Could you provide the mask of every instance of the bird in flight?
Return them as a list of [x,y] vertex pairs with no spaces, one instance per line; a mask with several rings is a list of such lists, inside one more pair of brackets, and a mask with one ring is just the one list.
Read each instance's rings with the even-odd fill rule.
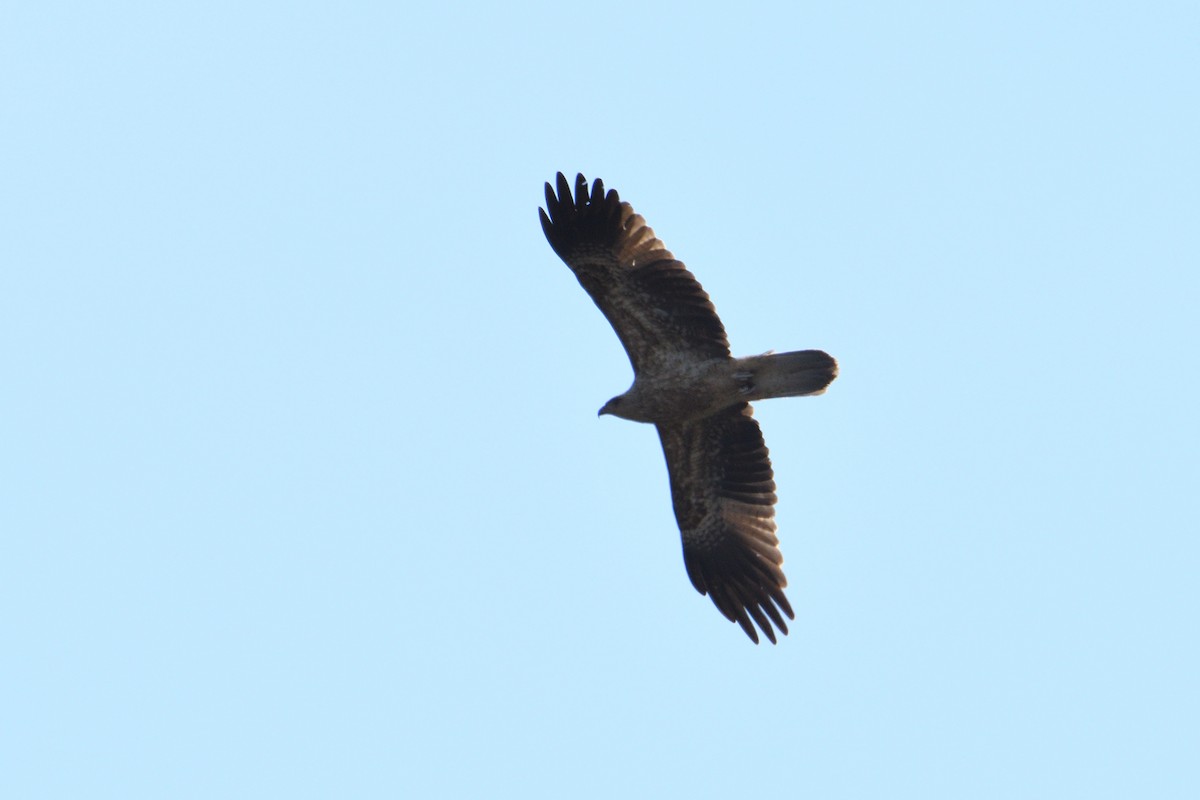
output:
[[590,188],[582,173],[576,176],[574,191],[563,173],[557,174],[557,187],[545,184],[546,209],[538,209],[547,242],[571,270],[611,324],[629,356],[635,376],[630,390],[609,400],[598,413],[656,425],[667,464],[674,510],[681,533],[685,567],[693,586],[758,644],[756,626],[775,644],[775,627],[784,635],[794,613],[784,593],[786,584],[774,521],[775,485],[768,451],[749,403],[766,398],[820,395],[837,375],[837,361],[819,349],[733,358],[724,328],[706,292],[688,269],[670,253],[639,214],[597,178]]

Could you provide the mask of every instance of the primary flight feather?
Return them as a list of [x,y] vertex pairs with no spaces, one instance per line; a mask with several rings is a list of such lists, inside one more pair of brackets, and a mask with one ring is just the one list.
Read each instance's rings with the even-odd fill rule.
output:
[[598,179],[590,187],[581,173],[573,188],[561,172],[556,187],[546,183],[546,210],[538,209],[546,238],[613,326],[632,363],[635,380],[628,391],[608,401],[598,412],[656,425],[668,468],[675,515],[681,532],[685,567],[696,590],[709,596],[724,616],[737,623],[756,644],[759,640],[755,625],[774,643],[776,629],[787,634],[784,617],[795,618],[784,592],[786,584],[774,521],[775,485],[768,451],[749,403],[764,398],[821,394],[837,375],[837,361],[818,349],[733,359],[723,325],[705,291],[688,269],[669,252],[640,215]]

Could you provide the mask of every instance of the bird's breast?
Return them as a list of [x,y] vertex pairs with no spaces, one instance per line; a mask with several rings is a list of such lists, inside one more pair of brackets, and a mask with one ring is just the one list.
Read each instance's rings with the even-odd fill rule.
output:
[[660,373],[639,375],[630,391],[638,397],[638,405],[647,422],[682,422],[705,417],[740,401],[730,374],[731,361],[705,362],[690,368]]

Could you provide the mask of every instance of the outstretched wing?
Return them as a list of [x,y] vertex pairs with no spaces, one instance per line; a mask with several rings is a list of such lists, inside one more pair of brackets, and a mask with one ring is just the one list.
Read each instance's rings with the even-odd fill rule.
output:
[[613,190],[605,192],[602,180],[596,179],[589,194],[586,178],[581,174],[576,177],[574,198],[567,180],[561,172],[557,176],[557,197],[549,182],[546,186],[547,210],[538,209],[547,241],[572,271],[611,324],[626,349],[635,371],[654,370],[678,359],[703,360],[730,356],[726,332],[707,294],[686,267],[669,252],[640,215]]
[[684,561],[690,579],[698,592],[708,595],[719,610],[731,621],[736,621],[756,644],[759,640],[752,619],[773,644],[777,640],[771,623],[785,635],[788,629],[781,613],[791,620],[795,617],[783,591],[786,586],[774,520],[775,484],[767,447],[748,403],[693,422],[657,425],[668,468],[675,512],[682,536]]

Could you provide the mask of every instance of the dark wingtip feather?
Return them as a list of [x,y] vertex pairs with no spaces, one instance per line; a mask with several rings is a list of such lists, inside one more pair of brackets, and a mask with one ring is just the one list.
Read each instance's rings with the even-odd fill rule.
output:
[[597,178],[593,184],[591,194],[591,203],[594,205],[600,205],[605,198],[605,194],[604,185],[602,179]]
[[622,239],[627,233],[621,223],[622,204],[616,192],[605,188],[603,181],[597,177],[589,187],[587,179],[582,173],[577,174],[572,183],[563,172],[558,172],[553,185],[548,182],[545,186],[546,206],[542,227],[547,239],[557,254],[570,265],[572,254],[581,248],[599,248],[615,250]]
[[772,644],[777,643],[775,634],[770,623],[758,605],[750,604],[746,609],[757,624]]
[[[780,591],[777,596],[773,598],[789,619],[793,620],[795,619],[795,615],[791,606],[785,595]],[[786,633],[786,627],[784,632]]]
[[[779,612],[779,610],[776,606],[778,602],[778,598],[773,598],[777,602],[768,602],[760,604],[763,609],[770,616],[772,621],[785,636],[788,632],[787,626]],[[786,600],[783,601],[786,605]]]
[[759,629],[773,645],[777,643],[776,629],[781,636],[790,633],[783,616],[794,620],[794,614],[780,586],[768,578],[766,572],[746,567],[733,567],[740,559],[730,552],[723,558],[695,558],[685,552],[685,566],[693,585],[700,593],[708,596],[720,613],[730,621],[737,623],[752,641],[760,644]]
[[[760,644],[759,637],[754,627],[749,620],[744,611],[738,618],[737,622],[743,630],[756,645]],[[770,636],[770,640],[774,645],[775,641],[773,636]]]
[[581,173],[577,173],[574,194],[576,207],[580,211],[584,210],[589,200],[586,177]]

